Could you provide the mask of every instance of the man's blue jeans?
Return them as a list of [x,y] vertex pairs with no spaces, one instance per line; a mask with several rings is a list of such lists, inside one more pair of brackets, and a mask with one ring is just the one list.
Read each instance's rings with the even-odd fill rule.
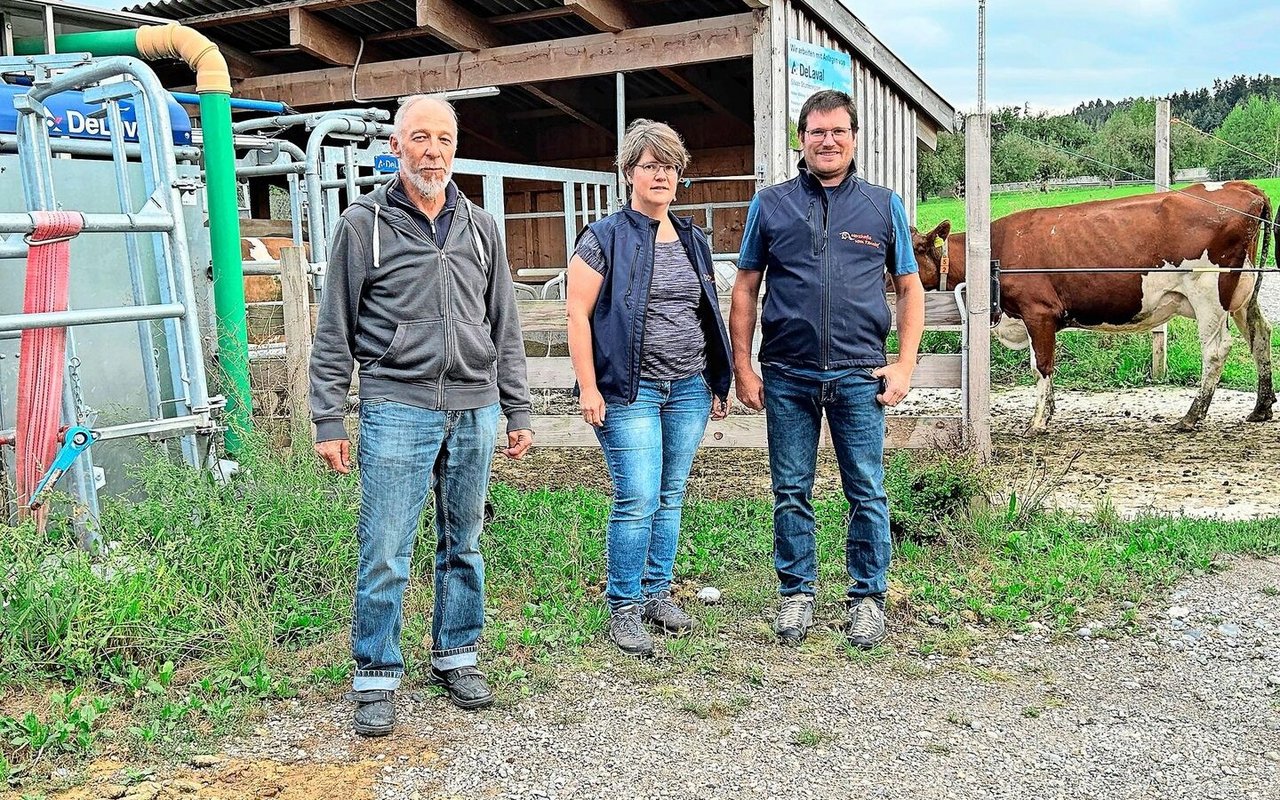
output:
[[816,537],[812,496],[822,415],[825,410],[850,512],[846,539],[846,562],[850,583],[846,594],[850,598],[874,597],[881,600],[887,589],[886,579],[891,553],[887,500],[884,490],[884,410],[874,397],[879,391],[879,379],[863,368],[838,380],[821,382],[799,378],[767,365],[763,369],[770,466],[775,503],[774,516],[775,563],[783,596],[801,593],[814,594],[817,575]]
[[484,617],[484,566],[479,547],[485,500],[500,414],[498,404],[466,411],[435,411],[379,399],[361,402],[358,456],[361,484],[361,501],[358,523],[359,561],[351,634],[355,690],[397,689],[405,668],[400,644],[403,602],[417,530],[429,490],[434,489],[436,541],[431,664],[440,671],[474,664]]
[[642,601],[670,587],[676,554],[686,482],[698,446],[705,431],[711,408],[711,392],[700,374],[673,382],[642,379],[636,400],[630,404],[607,404],[603,427],[596,430],[614,487],[607,529],[607,601],[611,612]]

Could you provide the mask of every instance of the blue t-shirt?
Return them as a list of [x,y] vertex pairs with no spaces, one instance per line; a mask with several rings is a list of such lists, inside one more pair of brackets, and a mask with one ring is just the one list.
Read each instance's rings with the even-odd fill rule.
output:
[[[900,276],[918,273],[918,266],[914,254],[909,223],[903,202],[895,191],[890,198],[891,218],[894,234],[894,247],[886,253],[886,265],[891,275]],[[768,263],[767,249],[762,236],[759,215],[759,195],[750,203],[738,261],[738,269],[762,271]],[[820,370],[770,365],[793,377],[821,382],[839,380],[862,371],[861,367]],[[824,187],[829,199],[834,187]]]

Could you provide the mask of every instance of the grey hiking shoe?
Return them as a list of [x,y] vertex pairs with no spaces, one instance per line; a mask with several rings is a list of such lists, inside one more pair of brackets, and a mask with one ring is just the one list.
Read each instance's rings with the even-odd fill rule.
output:
[[777,618],[774,627],[781,643],[788,646],[797,646],[802,643],[813,623],[814,596],[809,594],[796,594],[782,598]]
[[654,650],[652,637],[643,624],[640,607],[632,603],[612,612],[610,619],[608,636],[619,648],[623,653],[633,656],[651,656]]
[[431,667],[431,683],[444,687],[454,705],[465,710],[474,710],[492,705],[494,701],[494,694],[482,672],[474,666],[464,666],[444,671]]
[[353,726],[354,731],[361,736],[374,737],[387,735],[394,731],[395,723],[394,690],[361,690],[348,692],[344,698],[355,703]]
[[641,614],[643,621],[658,628],[668,635],[682,636],[692,631],[695,626],[695,621],[680,608],[671,598],[670,590],[664,590],[646,600],[642,607]]
[[856,602],[850,601],[847,638],[850,645],[862,649],[872,649],[884,641],[887,635],[884,611],[873,597],[864,597]]

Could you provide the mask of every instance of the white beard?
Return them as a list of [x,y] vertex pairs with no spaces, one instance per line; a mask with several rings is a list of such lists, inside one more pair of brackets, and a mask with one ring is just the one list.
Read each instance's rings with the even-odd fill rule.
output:
[[402,172],[401,176],[409,183],[428,201],[433,201],[443,193],[451,177],[451,173],[447,173],[442,180],[437,181],[427,179],[417,172]]

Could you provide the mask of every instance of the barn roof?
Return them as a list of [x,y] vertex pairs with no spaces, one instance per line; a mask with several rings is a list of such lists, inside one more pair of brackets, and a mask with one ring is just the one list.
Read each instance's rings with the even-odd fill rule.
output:
[[[284,100],[297,107],[333,106],[350,102],[350,69],[363,66],[356,93],[365,99],[382,90],[388,97],[409,93],[422,85],[402,76],[446,67],[460,72],[474,65],[470,54],[497,52],[512,56],[503,93],[511,96],[515,111],[581,114],[575,94],[554,95],[538,84],[550,79],[546,73],[527,81],[521,76],[520,47],[567,60],[579,43],[590,44],[600,33],[639,40],[651,30],[650,41],[679,42],[707,31],[706,40],[713,47],[734,35],[740,52],[744,30],[749,54],[751,13],[767,3],[756,0],[267,0],[159,0],[130,7],[134,13],[176,20],[202,30],[228,50],[234,76],[243,79],[236,93]],[[798,0],[866,63],[881,72],[936,128],[951,130],[955,109],[890,51],[838,0]],[[635,90],[641,100],[695,101],[713,110],[718,100],[692,75],[676,71],[683,61],[649,71]]]

